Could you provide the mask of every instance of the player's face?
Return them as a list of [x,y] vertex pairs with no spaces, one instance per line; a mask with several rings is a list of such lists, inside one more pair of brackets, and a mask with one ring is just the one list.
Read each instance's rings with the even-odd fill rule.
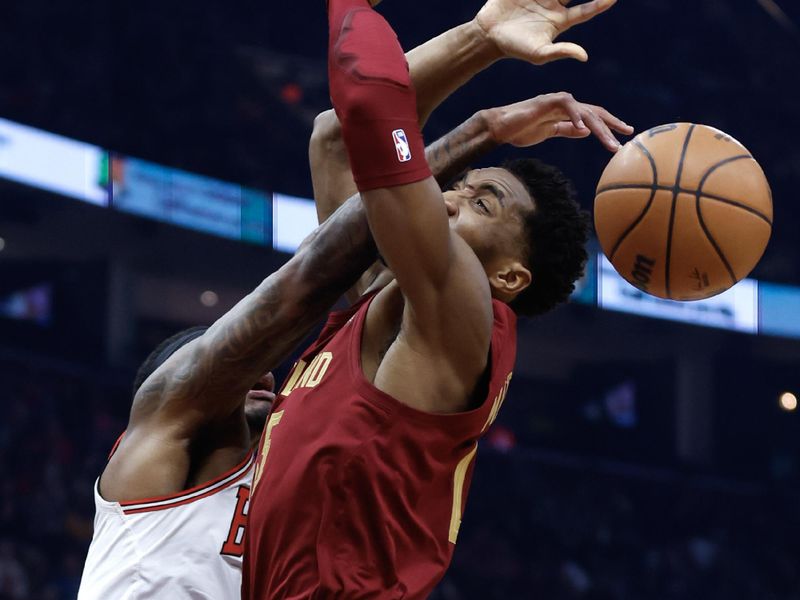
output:
[[499,261],[510,259],[521,260],[522,237],[524,233],[523,216],[533,209],[533,201],[522,182],[506,169],[494,167],[470,171],[444,195],[451,229],[468,243],[488,271]]
[[252,432],[259,434],[263,429],[270,413],[275,396],[274,390],[275,386],[275,380],[272,372],[265,373],[248,393],[245,402],[245,415],[249,426]]

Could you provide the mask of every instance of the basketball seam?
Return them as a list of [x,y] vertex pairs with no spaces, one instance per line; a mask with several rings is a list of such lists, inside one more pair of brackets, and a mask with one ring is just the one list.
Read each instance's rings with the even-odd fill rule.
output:
[[684,166],[685,160],[692,134],[696,126],[695,124],[691,124],[685,137],[676,175],[676,179],[673,188],[673,194],[667,238],[666,243],[665,268],[665,290],[667,298],[671,298],[670,274],[672,242],[677,201],[680,188],[680,182]]
[[714,171],[726,164],[739,160],[752,158],[752,156],[748,154],[737,155],[721,160],[708,168],[706,172],[701,179],[698,185],[697,193],[702,193],[703,188],[707,180]]
[[643,153],[650,163],[654,183],[650,186],[651,192],[647,203],[640,214],[628,227],[620,236],[614,246],[609,256],[609,260],[613,260],[614,256],[622,243],[642,221],[652,206],[657,191],[658,179],[657,166],[652,156],[644,145],[636,139],[633,144]]
[[722,251],[717,242],[706,225],[702,215],[701,198],[703,188],[706,182],[712,173],[724,165],[739,160],[753,158],[748,154],[743,155],[738,155],[724,159],[709,167],[699,182],[695,201],[698,220],[704,233],[722,261],[732,280],[732,284],[736,284],[738,280],[727,258]]
[[[743,210],[750,213],[764,221],[772,227],[773,223],[768,217],[759,211],[740,202],[712,194],[702,192],[700,195],[702,199],[715,201],[721,203]],[[670,191],[674,190],[674,186],[654,186],[646,184],[612,184],[599,189],[595,195],[598,196],[606,192],[624,189],[643,189],[661,191]],[[681,188],[677,191],[684,194],[697,195],[699,191],[695,190]]]
[[696,210],[699,223],[704,233],[722,261],[731,278],[733,285],[738,281],[733,270],[729,262],[714,238],[708,229],[703,218],[701,208],[700,197],[699,194],[696,198]]

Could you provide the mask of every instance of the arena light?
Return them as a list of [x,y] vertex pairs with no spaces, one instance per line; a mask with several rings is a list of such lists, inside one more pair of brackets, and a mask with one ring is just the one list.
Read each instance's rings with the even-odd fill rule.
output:
[[317,227],[317,215],[314,200],[310,199],[275,193],[273,197],[273,248],[282,252],[293,253],[305,238],[309,234]]
[[787,391],[781,394],[779,398],[779,402],[780,406],[783,410],[791,412],[797,409],[798,404],[798,400],[795,394]]
[[204,306],[209,307],[213,307],[217,305],[219,300],[218,294],[211,290],[207,290],[202,292],[200,296],[200,301]]
[[0,118],[0,177],[101,206],[108,205],[108,190],[107,186],[108,168],[107,153],[99,147],[22,125]]

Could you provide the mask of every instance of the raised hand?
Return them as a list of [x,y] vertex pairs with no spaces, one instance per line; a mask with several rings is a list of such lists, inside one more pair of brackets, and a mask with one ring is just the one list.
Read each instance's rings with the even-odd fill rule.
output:
[[508,144],[520,147],[532,146],[552,137],[583,138],[594,134],[609,151],[616,152],[620,145],[612,130],[624,135],[633,134],[633,127],[629,126],[602,107],[579,102],[569,93],[561,92],[543,95],[510,105],[483,111],[492,139],[499,144]]
[[593,0],[569,7],[570,0],[488,0],[475,17],[475,22],[503,56],[521,59],[539,65],[561,59],[571,58],[583,61],[589,60],[585,49],[576,44],[567,42],[553,42],[557,37],[575,25],[585,22],[606,11],[615,4],[617,0]]

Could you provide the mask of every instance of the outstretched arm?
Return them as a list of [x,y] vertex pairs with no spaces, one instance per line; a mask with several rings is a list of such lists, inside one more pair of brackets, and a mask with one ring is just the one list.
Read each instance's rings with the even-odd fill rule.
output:
[[308,333],[333,304],[374,259],[376,250],[365,224],[365,214],[360,202],[353,200],[344,206],[306,239],[292,258],[218,320],[199,338],[178,351],[142,385],[135,400],[132,425],[138,417],[149,417],[153,411],[162,412],[167,420],[179,419],[185,427],[191,429],[202,423],[227,417],[240,406],[246,393],[262,374],[278,366]]
[[[432,112],[448,97],[474,76],[500,58],[513,57],[539,64],[560,58],[586,59],[586,51],[573,44],[552,44],[554,38],[575,24],[586,21],[610,8],[616,0],[596,0],[569,9],[555,0],[488,0],[475,18],[438,36],[407,53],[409,71],[416,90],[417,110],[420,125],[424,124]],[[341,126],[333,111],[327,111],[316,118],[309,148],[309,156],[319,223],[357,192],[341,134]],[[430,148],[426,155],[432,171],[440,184],[448,182],[448,171],[460,172],[485,152],[486,147],[471,155],[476,146],[455,144],[446,136],[436,144],[453,151],[431,155]],[[378,287],[391,277],[381,263],[374,263],[348,294],[348,299],[355,299],[372,286]],[[599,132],[604,126],[603,117],[588,110],[586,118],[587,126],[597,133],[604,145],[614,152],[619,145],[609,130]],[[466,122],[478,137],[486,138],[486,130],[475,131],[476,119]]]
[[[102,475],[102,491],[106,500],[127,500],[164,495],[184,489],[193,467],[190,459],[200,443],[207,451],[215,447],[247,449],[250,439],[242,411],[246,393],[265,372],[278,366],[307,334],[330,307],[374,260],[376,250],[368,231],[364,209],[360,201],[354,200],[345,205],[306,239],[293,257],[216,322],[199,338],[179,349],[142,384],[135,397],[125,438]],[[232,457],[234,465],[242,457]]]
[[[472,164],[499,146],[507,144],[519,147],[528,147],[554,137],[583,138],[594,134],[607,149],[614,151],[618,144],[612,130],[628,136],[634,130],[602,107],[579,102],[566,92],[543,95],[511,105],[481,110],[459,126],[426,148],[426,159],[440,187],[444,187]],[[354,191],[355,187],[341,133],[341,126],[333,111],[327,111],[316,118],[309,154],[318,217],[322,223],[338,208],[337,192]],[[393,278],[392,273],[380,262],[375,262],[346,294],[348,300],[352,302],[371,289],[381,288]],[[356,191],[350,199],[359,197]]]
[[[492,325],[491,293],[484,268],[461,236],[452,233],[441,192],[424,159],[414,88],[406,71],[406,61],[390,26],[361,0],[329,0],[329,65],[331,96],[339,119],[353,174],[366,208],[369,224],[378,247],[395,276],[405,299],[402,329],[390,352],[406,351],[401,363],[415,362],[412,357],[424,357],[420,370],[433,366],[434,379],[443,383],[433,394],[443,399],[437,409],[450,410],[462,407],[484,369]],[[376,385],[401,399],[406,394],[414,395],[401,378],[389,382],[380,368],[375,378]],[[578,131],[587,127],[580,119],[570,124]],[[501,193],[497,193],[498,215],[504,210]],[[483,204],[484,214],[495,215]],[[454,204],[451,216],[457,216],[458,208]],[[548,0],[537,0],[537,4],[549,4]]]
[[[553,44],[554,38],[578,23],[586,21],[610,8],[617,0],[595,0],[567,9],[567,0],[488,0],[473,19],[449,30],[406,53],[409,72],[416,91],[417,111],[420,126],[424,125],[438,106],[473,77],[501,58],[512,57],[539,64],[562,58],[586,59],[586,52],[578,45],[566,43]],[[340,125],[332,110],[319,116],[315,123],[310,145],[310,163],[320,223],[356,191],[341,135]],[[432,169],[436,175],[436,165],[431,164]]]

